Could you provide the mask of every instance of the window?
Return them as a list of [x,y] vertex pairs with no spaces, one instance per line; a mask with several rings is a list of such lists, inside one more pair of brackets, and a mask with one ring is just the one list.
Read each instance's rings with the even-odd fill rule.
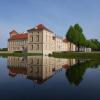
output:
[[57,38],[54,36],[51,38],[54,40]]
[[36,45],[36,50],[39,50],[39,44]]
[[33,36],[31,34],[30,38],[30,42],[33,42]]
[[26,44],[26,40],[24,40],[24,44]]
[[30,49],[33,50],[33,46],[32,44]]
[[33,59],[30,59],[30,64],[33,64]]
[[33,42],[33,35],[31,38],[31,42]]
[[39,59],[36,59],[36,64],[39,64]]
[[36,35],[36,42],[39,42],[39,35]]

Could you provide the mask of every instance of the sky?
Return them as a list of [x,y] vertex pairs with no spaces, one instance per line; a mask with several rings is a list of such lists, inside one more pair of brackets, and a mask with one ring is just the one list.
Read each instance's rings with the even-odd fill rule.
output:
[[43,24],[59,36],[60,36],[64,37],[67,31],[70,26],[75,24],[78,23],[80,24],[84,31],[84,35],[85,35],[87,39],[96,38],[99,40],[100,36],[100,0],[0,0],[0,48],[8,47],[7,46],[7,40],[9,37],[9,32],[13,30],[14,29],[18,32],[25,32],[29,29],[39,24]]

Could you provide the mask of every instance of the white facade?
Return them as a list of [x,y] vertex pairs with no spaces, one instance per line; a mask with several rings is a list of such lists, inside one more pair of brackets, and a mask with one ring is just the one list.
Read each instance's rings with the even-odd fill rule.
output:
[[41,53],[45,55],[52,54],[52,52],[57,52],[66,51],[75,51],[75,45],[71,43],[71,50],[70,49],[70,43],[68,41],[66,42],[63,41],[63,38],[56,37],[54,33],[46,29],[45,28],[46,27],[42,26],[43,28],[41,29],[39,29],[38,25],[37,28],[35,28],[28,30],[28,34],[29,32],[28,37],[28,53]]
[[8,51],[13,51],[11,52],[16,51],[27,51],[27,39],[25,40],[10,40],[8,43]]
[[65,41],[65,39],[57,37],[54,33],[45,27],[45,26],[41,24],[37,26],[36,27],[29,30],[28,29],[28,33],[26,35],[24,34],[18,34],[15,30],[11,32],[10,33],[10,38],[8,40],[8,51],[25,51],[29,53],[40,53],[45,55],[52,54],[54,52],[69,51],[75,51],[76,46],[73,44],[67,41]]
[[19,33],[21,34],[18,33],[14,30],[9,33],[10,34],[10,38],[8,40],[8,51],[14,52],[15,51],[23,51],[27,52],[28,38],[28,34],[26,33]]

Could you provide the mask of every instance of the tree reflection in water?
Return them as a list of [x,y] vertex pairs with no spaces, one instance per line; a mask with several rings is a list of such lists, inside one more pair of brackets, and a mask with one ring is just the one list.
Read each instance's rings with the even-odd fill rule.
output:
[[81,60],[79,60],[78,59],[77,64],[70,66],[70,68],[66,70],[66,74],[65,72],[66,77],[70,83],[70,84],[74,84],[75,86],[79,86],[79,85],[83,79],[83,77],[85,73],[88,68],[97,68],[100,64],[100,62],[96,60],[85,60],[81,62]]

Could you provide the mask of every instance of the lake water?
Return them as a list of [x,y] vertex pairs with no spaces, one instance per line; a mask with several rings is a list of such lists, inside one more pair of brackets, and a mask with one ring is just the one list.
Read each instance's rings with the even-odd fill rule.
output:
[[56,58],[44,56],[35,56],[19,57],[9,56],[6,58],[0,57],[0,99],[3,100],[100,100],[100,65],[99,67],[100,62],[95,60],[85,60],[79,59],[81,60],[75,59],[66,59]]

